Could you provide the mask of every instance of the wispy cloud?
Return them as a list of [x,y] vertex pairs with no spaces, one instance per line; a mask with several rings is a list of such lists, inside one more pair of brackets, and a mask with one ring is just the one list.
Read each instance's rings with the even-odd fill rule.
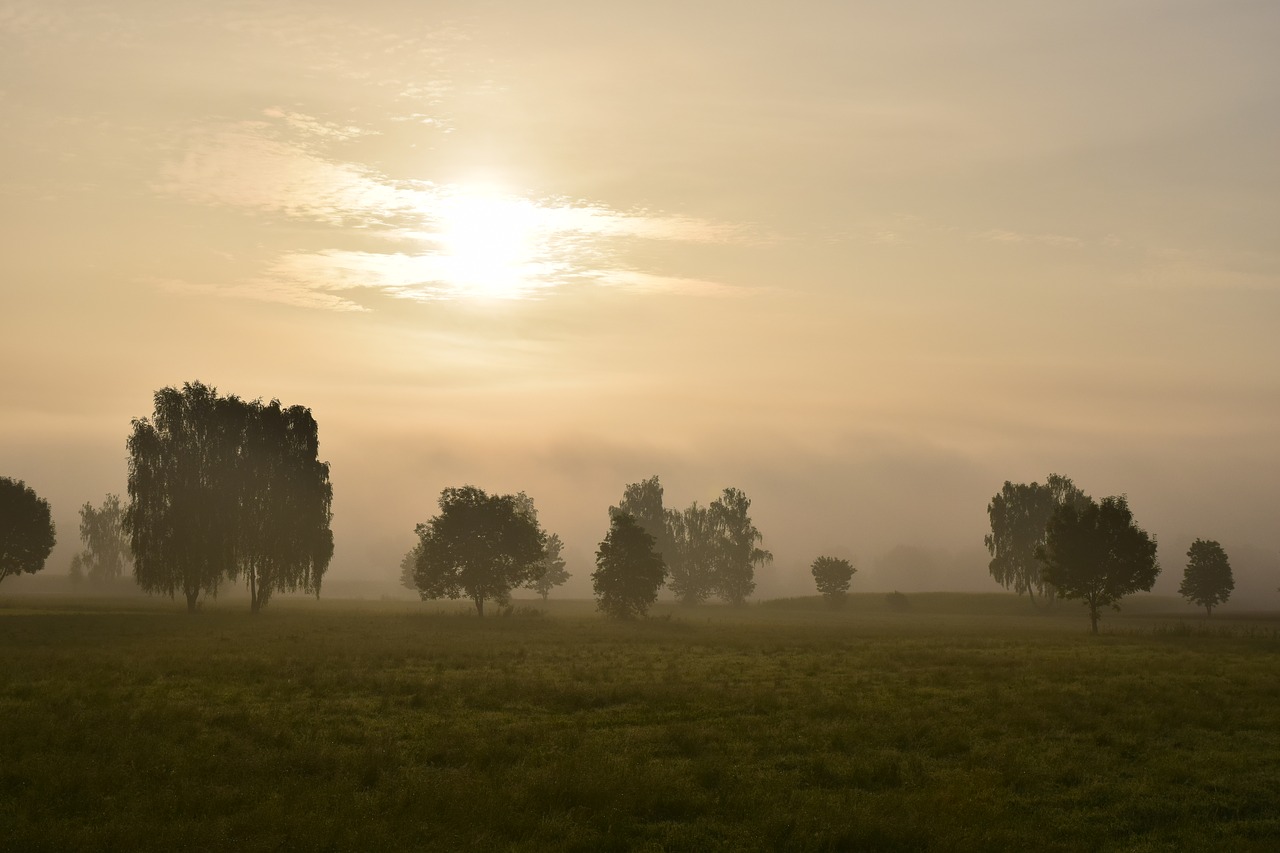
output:
[[975,235],[977,239],[989,242],[1009,244],[1036,244],[1060,247],[1079,247],[1084,245],[1084,241],[1079,238],[1065,235],[1021,232],[1005,229],[991,229]]
[[370,167],[329,155],[330,147],[377,131],[272,107],[256,119],[200,128],[185,138],[154,184],[155,191],[196,204],[232,208],[259,215],[278,216],[332,227],[335,243],[351,230],[387,242],[387,251],[333,249],[284,252],[255,279],[217,288],[183,284],[178,289],[346,310],[358,307],[359,292],[373,290],[393,297],[423,301],[476,296],[509,299],[530,298],[570,283],[597,283],[639,293],[719,294],[732,290],[728,285],[641,271],[621,260],[629,243],[656,241],[715,244],[753,241],[749,228],[738,225],[648,210],[618,210],[596,202],[563,198],[537,199],[494,187],[395,180]]

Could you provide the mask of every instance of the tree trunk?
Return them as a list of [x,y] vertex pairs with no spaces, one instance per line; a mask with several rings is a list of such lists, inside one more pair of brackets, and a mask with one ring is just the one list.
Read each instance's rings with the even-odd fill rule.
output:
[[1091,604],[1090,607],[1091,629],[1091,634],[1098,634],[1098,610],[1096,605]]
[[197,589],[193,591],[188,589],[185,593],[187,604],[187,613],[196,613],[199,594],[199,590]]
[[479,617],[483,618],[484,614],[484,598],[479,596],[474,599],[477,610]]
[[248,571],[249,577],[249,584],[251,599],[251,613],[256,614],[260,611],[261,605],[257,587],[257,578],[255,568],[250,566]]
[[1206,605],[1207,617],[1211,617],[1212,615],[1212,609],[1213,609],[1212,605]]

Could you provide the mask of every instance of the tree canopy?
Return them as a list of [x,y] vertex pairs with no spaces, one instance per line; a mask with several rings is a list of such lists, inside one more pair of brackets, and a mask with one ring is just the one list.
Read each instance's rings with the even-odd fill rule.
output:
[[668,563],[670,589],[684,606],[701,604],[714,593],[716,586],[716,573],[720,542],[720,533],[709,507],[701,506],[695,501],[685,511],[671,510],[667,512],[672,545],[671,554]]
[[22,481],[0,476],[0,581],[11,575],[37,572],[43,568],[56,542],[56,531],[48,502],[40,497]]
[[610,508],[610,514],[622,513],[630,514],[641,527],[654,538],[656,548],[665,561],[670,562],[674,555],[674,545],[671,532],[669,515],[664,506],[664,489],[657,474],[643,481],[626,485],[623,496],[618,506]]
[[1218,541],[1197,538],[1187,552],[1188,560],[1179,590],[1180,594],[1190,602],[1206,608],[1207,615],[1211,615],[1214,607],[1226,601],[1234,588],[1233,573],[1227,554]]
[[701,506],[695,500],[686,510],[664,509],[663,488],[657,475],[643,481],[627,485],[620,505],[610,508],[610,514],[630,514],[641,528],[654,537],[657,550],[667,568],[669,585],[681,604],[696,605],[715,595],[732,604],[741,604],[755,590],[754,570],[772,559],[772,554],[756,546],[763,540],[748,514],[751,501],[738,489],[728,488],[708,506]]
[[772,553],[757,546],[764,540],[748,514],[751,502],[742,491],[735,488],[726,488],[721,495],[710,507],[712,522],[719,534],[714,583],[715,593],[730,604],[742,605],[755,588],[754,569],[773,561]]
[[656,599],[657,593],[666,576],[666,566],[656,547],[656,543],[633,516],[616,510],[611,511],[611,525],[596,554],[597,569],[593,572],[592,577],[598,608],[611,617],[625,619],[644,615]]
[[545,556],[538,562],[534,579],[527,584],[528,588],[538,593],[545,602],[548,598],[550,591],[555,587],[563,584],[569,579],[570,575],[566,568],[566,562],[562,555],[563,543],[558,534],[549,534],[545,540]]
[[848,560],[821,555],[812,562],[811,569],[818,591],[830,602],[834,604],[842,602],[848,590],[853,574],[857,571]]
[[1070,479],[1057,474],[1051,474],[1045,483],[1016,484],[1006,481],[1000,492],[993,497],[988,507],[991,531],[983,540],[991,555],[989,570],[994,579],[1005,588],[1027,596],[1035,605],[1037,597],[1051,604],[1056,594],[1053,586],[1047,583],[1041,571],[1042,565],[1036,556],[1037,549],[1044,545],[1048,522],[1058,507],[1068,503],[1082,508],[1090,499]]
[[122,576],[132,563],[132,554],[129,543],[129,538],[123,527],[124,511],[119,495],[108,493],[100,507],[95,508],[90,502],[86,502],[79,511],[80,519],[79,532],[84,548],[72,560],[72,575],[86,577],[92,583],[109,583]]
[[1091,500],[1083,506],[1070,502],[1060,505],[1049,521],[1045,543],[1038,552],[1044,565],[1045,580],[1054,586],[1064,598],[1082,600],[1089,608],[1092,632],[1096,634],[1100,608],[1108,606],[1119,611],[1119,599],[1136,591],[1150,591],[1160,571],[1156,556],[1156,540],[1136,525],[1126,497],[1107,497],[1099,503]]
[[455,598],[467,597],[472,600],[480,616],[484,616],[484,603],[490,599],[504,605],[509,602],[511,589],[530,583],[540,571],[540,562],[546,555],[544,536],[534,517],[514,495],[489,495],[479,488],[469,485],[443,490],[439,499],[440,513],[416,527],[420,546],[414,578],[422,599]]
[[318,427],[308,408],[219,396],[215,388],[197,382],[156,392],[153,420],[136,419],[129,440],[129,503],[124,515],[134,557],[134,575],[142,589],[172,596],[181,591],[193,612],[201,594],[216,594],[222,579],[243,577],[250,593],[251,610],[257,613],[275,591],[303,590],[317,594],[334,549],[330,527],[332,494],[328,464],[318,460]]

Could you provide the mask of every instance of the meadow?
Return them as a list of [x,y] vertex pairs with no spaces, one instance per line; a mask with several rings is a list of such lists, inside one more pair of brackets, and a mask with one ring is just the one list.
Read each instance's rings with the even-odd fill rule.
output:
[[170,601],[0,596],[0,837],[6,850],[186,849],[325,850],[1271,850],[1280,838],[1280,619],[1271,615],[1203,618],[1135,600],[1091,638],[1086,615],[1074,604],[1047,615],[1008,595],[910,595],[897,609],[882,595],[855,596],[838,612],[816,599],[779,600],[740,608],[659,606],[651,619],[608,623],[586,602],[520,602],[507,614],[478,619],[459,605],[283,599],[255,617],[237,603],[213,602],[191,617]]

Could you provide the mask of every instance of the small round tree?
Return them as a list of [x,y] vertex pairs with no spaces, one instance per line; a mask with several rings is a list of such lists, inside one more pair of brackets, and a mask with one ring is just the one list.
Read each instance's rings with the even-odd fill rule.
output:
[[1232,570],[1226,553],[1217,541],[1196,539],[1187,553],[1189,559],[1179,591],[1182,596],[1192,603],[1206,608],[1207,615],[1211,616],[1213,607],[1226,601],[1234,587]]
[[825,556],[821,556],[814,560],[811,569],[818,590],[831,605],[836,606],[843,604],[853,575],[857,570],[848,560]]
[[56,542],[56,533],[48,502],[40,498],[23,481],[0,477],[0,581],[11,574],[34,573],[42,569]]
[[666,564],[656,549],[656,540],[642,528],[632,515],[622,512],[613,512],[611,526],[597,552],[597,569],[591,575],[599,610],[614,618],[626,619],[644,615],[657,596],[657,592],[667,576]]

